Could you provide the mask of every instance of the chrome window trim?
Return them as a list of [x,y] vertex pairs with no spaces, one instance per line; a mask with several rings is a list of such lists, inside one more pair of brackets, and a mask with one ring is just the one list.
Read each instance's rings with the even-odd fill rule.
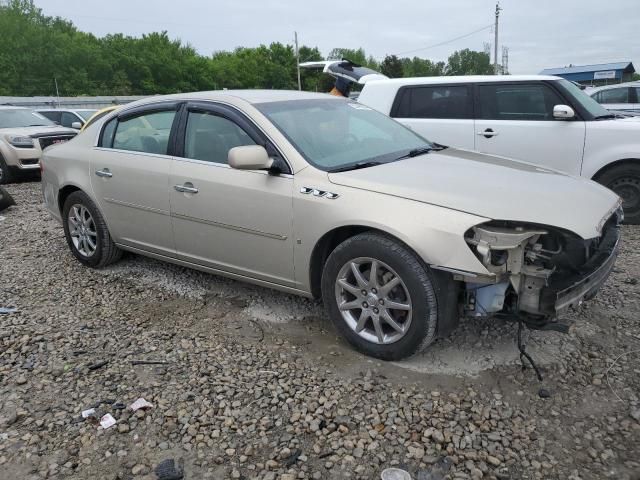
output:
[[[93,143],[93,147],[101,150],[112,151],[122,151],[124,150],[102,147],[98,145],[100,137],[104,128],[109,121],[119,115],[124,113],[132,108],[156,106],[169,103],[184,102],[188,103],[192,102],[207,103],[214,105],[222,105],[232,109],[241,114],[259,131],[267,138],[276,149],[289,168],[292,174],[281,174],[281,176],[289,175],[293,175],[294,170],[291,163],[280,147],[266,131],[254,121],[252,117],[247,113],[230,103],[218,100],[204,99],[174,99],[158,102],[154,102],[147,104],[134,106],[130,108],[125,108],[113,111],[100,120],[103,122],[97,132]],[[172,157],[175,158],[185,158],[183,157]],[[140,154],[145,152],[136,152]],[[151,155],[159,155],[157,154],[148,154]]]
[[170,160],[174,158],[170,155],[164,154],[159,154],[130,150],[119,149],[95,146],[93,149],[95,150],[109,152],[128,154],[143,156],[157,157],[161,158],[165,158]]

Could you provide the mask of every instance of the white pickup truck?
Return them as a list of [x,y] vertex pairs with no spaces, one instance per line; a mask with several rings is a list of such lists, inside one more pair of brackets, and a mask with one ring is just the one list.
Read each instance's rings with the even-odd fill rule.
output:
[[610,188],[622,197],[626,223],[640,224],[640,117],[623,117],[607,110],[571,82],[558,77],[537,75],[521,76],[463,76],[390,79],[379,73],[344,60],[302,63],[306,68],[322,68],[325,73],[364,85],[358,97],[359,102],[392,117],[408,126],[421,135],[442,145],[513,158],[592,179]]
[[387,79],[366,82],[358,98],[359,102],[395,118],[427,138],[443,145],[508,157],[545,166],[594,180],[612,189],[622,197],[626,222],[636,224],[640,223],[640,117],[621,118],[604,108],[569,81],[557,77],[533,75],[529,76],[472,76]]

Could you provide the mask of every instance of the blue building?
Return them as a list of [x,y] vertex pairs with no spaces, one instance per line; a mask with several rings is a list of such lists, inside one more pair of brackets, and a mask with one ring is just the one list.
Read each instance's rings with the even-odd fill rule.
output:
[[584,85],[597,86],[631,81],[635,70],[634,65],[630,62],[623,62],[577,66],[570,65],[569,67],[544,69],[540,74],[558,76]]

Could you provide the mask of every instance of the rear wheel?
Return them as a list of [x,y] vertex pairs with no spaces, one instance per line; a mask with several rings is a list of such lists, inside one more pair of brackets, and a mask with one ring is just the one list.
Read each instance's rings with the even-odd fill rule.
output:
[[617,193],[622,199],[625,218],[625,223],[632,224],[640,224],[640,164],[636,163],[625,163],[614,167],[606,171],[596,179],[598,182]]
[[1,154],[0,157],[0,185],[11,183],[14,181],[14,177],[13,173],[10,168],[6,163]]
[[83,192],[77,191],[70,194],[64,203],[63,212],[63,223],[66,240],[74,256],[82,263],[90,267],[99,268],[106,266],[118,260],[121,256],[121,251],[112,240],[102,215],[91,199]]
[[396,360],[407,357],[426,347],[436,338],[438,315],[436,292],[433,278],[428,269],[412,251],[398,241],[384,235],[375,233],[364,233],[346,240],[331,253],[324,267],[322,282],[323,301],[336,328],[354,347],[368,355],[387,360]]

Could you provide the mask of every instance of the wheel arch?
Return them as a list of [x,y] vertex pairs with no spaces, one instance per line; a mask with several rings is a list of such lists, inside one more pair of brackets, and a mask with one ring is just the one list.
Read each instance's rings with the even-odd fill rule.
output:
[[[331,253],[339,244],[352,237],[365,232],[377,233],[398,242],[414,254],[426,268],[430,265],[417,252],[413,247],[394,234],[372,226],[362,225],[344,225],[333,229],[324,234],[316,243],[312,251],[309,270],[311,293],[315,299],[322,298],[321,286],[323,269],[327,259]],[[455,280],[451,273],[431,268],[431,277],[435,282],[434,286],[439,300],[438,306],[439,322],[437,336],[444,337],[454,330],[458,324],[459,319],[458,310],[458,299],[461,289],[461,283]]]
[[309,265],[309,283],[311,292],[314,298],[321,298],[321,281],[323,269],[327,259],[331,253],[339,244],[352,237],[365,232],[377,233],[387,237],[401,244],[416,255],[425,266],[430,265],[407,241],[403,240],[400,236],[393,233],[374,226],[362,224],[351,224],[347,225],[338,226],[327,232],[317,241],[312,250]]
[[68,184],[59,189],[58,194],[57,203],[58,209],[61,215],[62,215],[64,204],[67,198],[73,193],[77,191],[84,191],[76,185],[72,184]]
[[596,181],[604,174],[610,170],[618,167],[625,164],[640,164],[640,158],[636,158],[630,157],[632,158],[626,158],[617,160],[609,163],[600,168],[591,178],[591,180]]

